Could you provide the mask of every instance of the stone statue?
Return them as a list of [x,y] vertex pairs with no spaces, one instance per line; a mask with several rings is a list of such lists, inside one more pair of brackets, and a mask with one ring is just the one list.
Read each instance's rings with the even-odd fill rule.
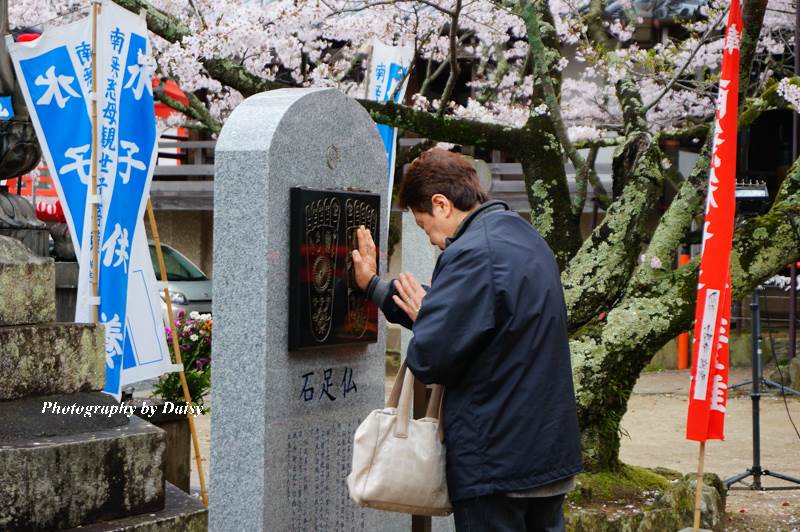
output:
[[7,50],[4,37],[10,33],[8,15],[8,0],[0,0],[0,33],[3,38],[0,41],[0,95],[11,95],[13,104],[14,116],[11,120],[0,121],[0,180],[18,177],[35,168],[41,158],[41,150],[22,95],[14,73],[12,62]]
[[[35,168],[41,158],[41,150],[21,92],[5,42],[5,35],[9,34],[8,0],[0,0],[0,95],[11,95],[14,113],[12,119],[0,121],[0,180],[18,178]],[[48,255],[48,239],[45,224],[37,220],[33,206],[23,197],[10,194],[7,187],[0,185],[0,234],[9,236],[19,239],[38,255]]]

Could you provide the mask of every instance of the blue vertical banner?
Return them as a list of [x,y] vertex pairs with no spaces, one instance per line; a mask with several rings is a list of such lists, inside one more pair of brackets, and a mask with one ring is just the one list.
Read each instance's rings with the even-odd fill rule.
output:
[[[391,101],[402,104],[408,81],[407,73],[413,58],[413,47],[405,46],[388,46],[375,39],[373,44],[367,88],[367,99],[382,102]],[[387,155],[389,169],[388,182],[388,209],[391,210],[391,202],[394,174],[397,134],[397,129],[383,124],[377,124],[378,131],[383,140]],[[389,219],[388,215],[385,222],[388,226]]]
[[[35,42],[15,43],[10,35],[5,38],[28,109],[46,162],[54,181],[75,247],[76,255],[80,258],[83,241],[88,242],[91,222],[90,212],[86,208],[90,181],[92,126],[89,111],[89,97],[91,82],[91,25],[85,19],[64,26],[49,28]],[[84,81],[88,75],[89,84]]]
[[[97,23],[96,73],[92,73],[92,34],[91,17],[57,28],[46,28],[41,37],[29,43],[15,43],[7,36],[7,42],[46,161],[53,177],[67,219],[80,267],[76,321],[90,321],[94,304],[99,305],[98,316],[105,329],[106,377],[104,391],[120,398],[122,385],[158,376],[173,369],[166,344],[157,285],[142,221],[157,156],[157,140],[152,85],[155,63],[151,56],[145,19],[111,2],[103,1]],[[97,77],[97,198],[90,198],[92,150],[91,91],[93,75]],[[98,302],[91,297],[93,258],[91,236],[92,209],[96,209],[98,217]]]
[[106,355],[106,392],[119,396],[123,380],[123,370],[134,370],[138,364],[133,352],[128,316],[128,288],[132,267],[131,261],[132,243],[142,227],[139,222],[143,217],[157,156],[157,140],[152,83],[156,65],[150,54],[145,19],[111,2],[104,2],[99,19],[97,39],[98,115],[99,146],[98,153],[98,185],[103,201],[99,259],[99,316],[107,331]]

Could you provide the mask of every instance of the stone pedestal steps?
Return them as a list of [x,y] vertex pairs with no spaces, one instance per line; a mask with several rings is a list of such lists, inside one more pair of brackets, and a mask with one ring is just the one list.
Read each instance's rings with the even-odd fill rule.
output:
[[53,261],[33,256],[21,243],[0,235],[0,421],[0,531],[28,531],[61,529],[158,531],[163,530],[205,530],[208,513],[197,500],[164,481],[165,432],[142,419],[110,410],[119,405],[111,396],[101,393],[105,374],[104,328],[92,324],[52,323],[55,318]]
[[148,532],[154,531],[163,532],[206,532],[208,528],[208,516],[207,511],[196,498],[187,494],[168,482],[165,489],[165,509],[152,513],[133,516],[82,526],[68,530],[67,532]]

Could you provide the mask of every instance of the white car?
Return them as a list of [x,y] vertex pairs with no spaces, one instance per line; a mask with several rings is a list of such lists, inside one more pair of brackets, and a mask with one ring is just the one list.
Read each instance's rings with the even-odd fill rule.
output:
[[[167,274],[167,285],[169,290],[173,311],[176,315],[180,309],[187,314],[196,311],[201,314],[211,314],[212,296],[212,282],[198,267],[182,254],[170,246],[163,244],[161,246]],[[157,281],[161,281],[160,270],[154,242],[150,241],[149,246],[152,261]],[[162,290],[162,310],[166,318],[167,315],[165,294]]]

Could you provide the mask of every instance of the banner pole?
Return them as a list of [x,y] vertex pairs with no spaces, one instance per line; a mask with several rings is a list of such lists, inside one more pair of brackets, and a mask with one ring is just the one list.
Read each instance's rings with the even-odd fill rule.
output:
[[97,112],[98,101],[97,94],[97,20],[100,10],[100,0],[92,0],[92,102],[91,113],[92,135],[91,186],[91,199],[90,203],[92,210],[92,231],[91,235],[92,251],[92,295],[93,299],[92,310],[93,322],[98,323],[99,305],[94,304],[98,295],[99,259],[99,242],[98,211],[100,204],[95,202],[97,195],[98,135]]
[[693,528],[694,532],[698,531],[700,526],[702,497],[703,481],[704,458],[705,450],[705,441],[701,441],[699,449],[699,459],[697,477],[695,498],[694,519]]
[[[175,321],[167,281],[166,269],[156,222],[151,200],[147,199],[147,214],[154,242],[159,265],[160,277],[164,291],[164,298],[166,303],[174,357],[174,362],[180,366],[179,377],[185,401],[188,407],[192,407],[192,402],[183,368],[182,358],[180,353],[178,336],[174,325]],[[204,473],[201,461],[201,456],[199,442],[191,408],[187,408],[187,419],[189,424],[201,490],[201,496],[204,507],[208,507],[208,498],[205,484]]]

